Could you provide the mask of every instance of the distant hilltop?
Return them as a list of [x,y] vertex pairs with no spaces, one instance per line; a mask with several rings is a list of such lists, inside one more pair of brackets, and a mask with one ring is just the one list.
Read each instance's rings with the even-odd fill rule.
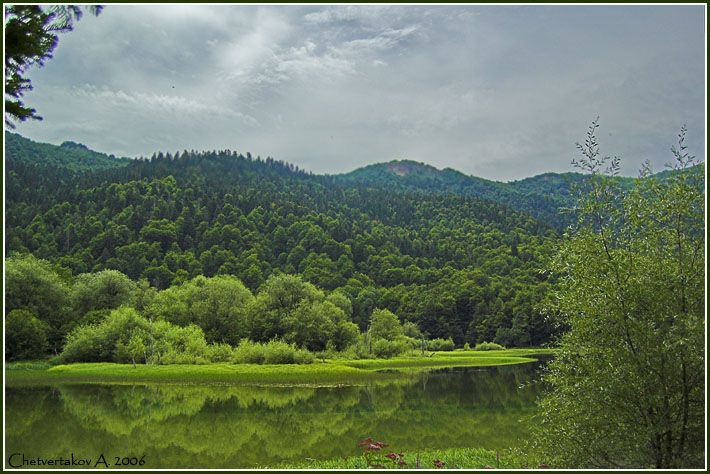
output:
[[86,145],[79,143],[78,143],[71,141],[65,141],[59,146],[62,148],[69,149],[82,150],[89,151],[89,149]]
[[411,173],[415,172],[436,174],[439,170],[430,165],[409,160],[401,160],[397,161],[393,161],[386,163],[387,171],[398,176],[407,176]]

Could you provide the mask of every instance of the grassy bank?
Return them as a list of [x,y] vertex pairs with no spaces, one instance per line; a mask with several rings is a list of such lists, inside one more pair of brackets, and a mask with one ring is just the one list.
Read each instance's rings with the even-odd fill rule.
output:
[[157,366],[139,365],[135,368],[130,364],[100,363],[82,363],[53,366],[42,362],[10,363],[5,365],[5,379],[7,384],[66,382],[115,382],[140,381],[203,383],[296,384],[314,385],[333,384],[349,384],[393,376],[392,372],[381,372],[390,369],[397,371],[460,366],[488,366],[524,363],[536,360],[530,356],[552,353],[548,350],[522,349],[514,349],[505,351],[477,352],[472,351],[438,352],[431,357],[399,357],[390,359],[334,360],[319,361],[308,365],[283,364],[267,365],[218,363],[203,365],[163,365]]
[[[442,450],[428,450],[416,453],[402,453],[405,465],[397,465],[396,468],[417,469],[417,458],[421,469],[484,469],[488,468],[511,469],[527,469],[543,467],[548,467],[540,456],[525,453],[519,450],[506,450],[499,452],[476,448],[455,448]],[[394,468],[400,457],[395,462],[381,454],[377,459],[373,459],[369,465],[365,456],[361,456],[328,460],[309,459],[297,464],[285,463],[266,467],[270,469],[367,469],[374,463],[389,468]],[[384,455],[391,449],[386,447]],[[436,465],[435,460],[443,464]]]

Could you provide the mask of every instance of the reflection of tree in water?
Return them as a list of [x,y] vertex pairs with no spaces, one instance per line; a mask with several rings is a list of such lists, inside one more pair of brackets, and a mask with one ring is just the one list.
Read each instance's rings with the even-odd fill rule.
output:
[[123,456],[132,453],[146,454],[147,467],[244,467],[286,460],[301,460],[306,457],[331,458],[358,453],[356,441],[370,434],[403,450],[464,446],[503,447],[524,433],[517,419],[532,413],[539,387],[517,388],[530,379],[531,371],[499,366],[480,371],[434,372],[413,372],[405,376],[358,386],[328,388],[212,385],[62,385],[57,388],[29,391],[8,388],[8,404],[7,441],[8,447],[30,433],[37,442],[28,448],[48,450],[43,455],[94,451]]

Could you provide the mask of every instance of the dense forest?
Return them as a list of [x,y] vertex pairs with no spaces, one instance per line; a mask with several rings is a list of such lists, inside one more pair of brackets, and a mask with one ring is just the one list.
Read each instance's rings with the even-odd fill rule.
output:
[[[207,342],[237,344],[243,337],[259,343],[278,337],[309,349],[344,346],[357,342],[357,332],[367,332],[375,310],[392,312],[412,336],[452,341],[455,346],[493,341],[505,346],[539,346],[550,342],[556,333],[538,307],[555,283],[543,269],[561,235],[562,226],[548,209],[546,221],[504,204],[508,191],[480,199],[445,186],[421,185],[427,167],[410,162],[393,162],[416,170],[406,178],[418,177],[419,185],[396,186],[351,175],[317,176],[271,158],[264,159],[230,151],[158,153],[149,158],[130,160],[101,155],[71,141],[59,146],[40,144],[6,132],[6,240],[8,297],[5,311],[22,310],[48,327],[47,352],[60,351],[70,331],[81,325],[100,325],[110,310],[129,302],[137,318],[153,317],[183,327],[194,323],[202,329]],[[330,315],[334,325],[355,323],[338,342],[328,336],[310,345],[277,323],[262,331],[268,311],[255,309],[254,304],[284,275],[296,275],[298,284],[321,296],[309,298],[309,304],[332,304],[344,314]],[[157,301],[182,298],[190,313],[195,304],[195,290],[210,283],[240,287],[224,297],[239,298],[250,323],[236,332],[200,319],[154,309]],[[39,266],[63,296],[50,303],[64,306],[43,312],[36,304],[24,301],[26,291],[42,294],[19,274]],[[554,202],[562,202],[570,187],[560,176],[546,175],[536,183],[514,184],[529,194],[546,195]],[[113,270],[113,279],[130,289],[122,300],[108,282],[106,270]],[[113,297],[89,296],[91,283]],[[231,325],[239,325],[236,316],[223,316]],[[445,173],[432,169],[432,183]],[[327,315],[336,311],[319,307],[314,311]],[[18,300],[10,297],[17,282]],[[501,183],[487,182],[494,188],[506,187]],[[404,174],[392,173],[393,180]]]

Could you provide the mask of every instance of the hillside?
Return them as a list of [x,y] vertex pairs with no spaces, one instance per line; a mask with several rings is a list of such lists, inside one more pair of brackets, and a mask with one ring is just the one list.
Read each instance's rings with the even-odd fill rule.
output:
[[[504,183],[466,175],[450,168],[439,170],[429,165],[407,160],[401,160],[367,166],[345,174],[316,177],[326,185],[351,186],[407,192],[421,192],[439,194],[455,194],[488,200],[515,208],[558,228],[562,228],[572,223],[574,217],[560,210],[571,206],[570,183],[577,183],[582,177],[577,173],[548,173],[519,181]],[[15,133],[5,132],[6,160],[12,161],[14,169],[24,166],[37,167],[49,166],[52,170],[52,186],[57,178],[63,182],[66,176],[77,172],[88,173],[127,166],[132,160],[128,158],[119,158],[90,150],[83,144],[67,141],[58,146],[29,140]],[[280,162],[281,168],[296,171],[292,166]],[[262,167],[262,171],[274,172],[274,167]],[[267,157],[265,164],[278,163]],[[163,155],[159,154],[152,158],[159,161]],[[298,176],[307,175],[299,171]]]
[[34,142],[18,134],[5,131],[5,160],[14,162],[13,164],[21,163],[26,165],[41,166],[49,166],[57,168],[64,168],[73,172],[79,172],[96,171],[125,166],[133,160],[126,158],[120,158],[93,151],[84,145],[70,141],[66,141],[59,146],[43,143]]
[[[378,189],[388,189],[407,192],[420,192],[438,194],[454,194],[487,200],[512,207],[559,229],[574,223],[576,218],[569,210],[574,204],[574,189],[583,186],[585,178],[583,174],[574,172],[560,173],[549,172],[520,180],[508,182],[498,182],[464,174],[458,171],[448,168],[441,170],[429,165],[409,160],[397,160],[366,166],[344,174],[334,175],[330,178],[336,183]],[[627,177],[619,177],[622,186],[630,189],[633,185],[635,178]],[[656,172],[655,177],[662,180],[672,176],[675,172],[671,170]]]
[[82,273],[113,269],[162,291],[200,276],[235,275],[256,295],[271,275],[296,274],[326,292],[346,295],[351,307],[349,318],[365,331],[374,308],[389,309],[403,322],[411,321],[430,338],[452,338],[456,346],[494,340],[506,346],[539,345],[549,341],[555,330],[546,324],[538,306],[554,283],[541,272],[560,235],[555,228],[510,207],[457,194],[435,194],[348,184],[303,172],[286,163],[226,152],[185,152],[175,156],[160,153],[147,160],[135,160],[116,168],[58,176],[60,167],[30,168],[13,159],[7,160],[6,252],[30,253],[60,267],[69,281]]
[[563,174],[549,173],[519,181],[508,183],[498,182],[467,175],[452,169],[439,170],[429,165],[405,160],[367,166],[345,174],[332,176],[335,181],[346,184],[403,191],[414,191],[430,193],[449,193],[488,200],[513,207],[559,228],[566,226],[573,221],[573,217],[560,212],[560,208],[569,208],[572,201],[570,193],[570,184],[580,181],[581,175],[577,173],[567,173]]

